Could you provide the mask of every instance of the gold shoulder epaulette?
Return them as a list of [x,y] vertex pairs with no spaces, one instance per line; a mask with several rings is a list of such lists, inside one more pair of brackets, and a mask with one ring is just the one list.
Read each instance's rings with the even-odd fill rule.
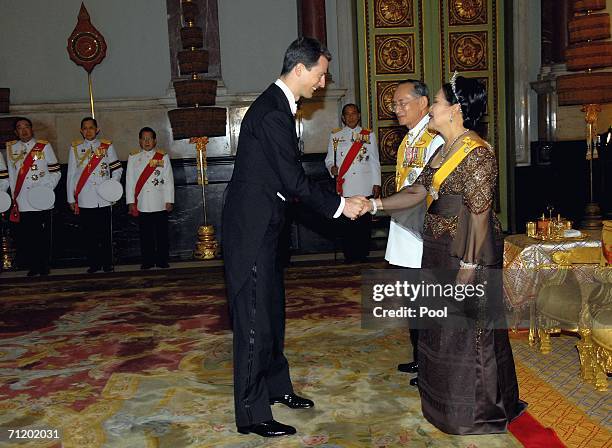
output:
[[156,152],[162,154],[162,155],[166,155],[168,153],[162,149],[156,149]]
[[47,140],[37,139],[37,143],[40,143],[46,145],[50,143]]
[[13,146],[13,145],[18,142],[16,140],[13,140],[9,141],[5,143],[7,147]]
[[111,145],[112,143],[112,141],[107,139],[100,139],[100,142],[106,144]]
[[130,156],[136,155],[140,153],[141,151],[140,149],[137,149],[133,150],[130,154]]
[[334,134],[341,131],[343,129],[340,127],[339,127],[332,129],[331,133],[332,132]]
[[75,140],[73,141],[72,142],[72,146],[76,147],[77,146],[83,143],[83,140]]

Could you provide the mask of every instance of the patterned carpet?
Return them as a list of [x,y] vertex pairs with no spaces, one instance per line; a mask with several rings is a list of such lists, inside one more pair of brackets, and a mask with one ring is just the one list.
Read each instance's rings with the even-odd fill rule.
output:
[[[217,268],[106,275],[38,280],[0,280],[0,446],[39,447],[305,447],[518,447],[522,445],[510,434],[487,436],[451,436],[441,433],[422,418],[417,390],[407,384],[410,376],[396,372],[396,364],[407,360],[409,345],[407,334],[398,330],[361,330],[359,312],[359,270],[383,265],[341,266],[332,265],[291,268],[287,276],[287,348],[295,389],[317,402],[313,410],[293,411],[278,405],[273,410],[276,419],[298,427],[298,435],[275,440],[237,434],[234,427],[231,368],[231,344],[221,271]],[[546,357],[529,348],[522,336],[513,338],[522,397],[530,403],[529,412],[543,424],[552,427],[568,447],[610,447],[610,395],[595,392],[577,380],[577,365],[571,339],[554,341],[555,351]],[[6,442],[6,429],[50,427],[61,431],[61,441]]]

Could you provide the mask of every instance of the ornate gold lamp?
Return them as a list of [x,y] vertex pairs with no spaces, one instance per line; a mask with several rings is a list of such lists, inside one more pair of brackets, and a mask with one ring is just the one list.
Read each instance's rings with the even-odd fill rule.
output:
[[226,109],[217,107],[209,107],[215,105],[217,81],[213,79],[201,79],[199,74],[208,72],[208,51],[203,49],[203,35],[202,28],[196,25],[199,14],[199,9],[197,4],[191,0],[181,0],[181,6],[184,26],[180,29],[181,39],[183,50],[178,53],[179,68],[181,76],[188,75],[187,79],[174,80],[174,84],[178,108],[168,112],[174,139],[189,139],[190,144],[195,144],[198,173],[198,184],[202,186],[202,204],[204,224],[197,231],[198,239],[194,253],[195,259],[210,259],[215,258],[218,252],[218,244],[215,238],[213,226],[209,224],[206,203],[206,186],[208,182],[207,176],[206,147],[209,137],[224,136],[226,132]]
[[573,0],[573,9],[575,16],[569,21],[569,46],[566,50],[567,69],[571,71],[580,71],[581,73],[560,76],[556,79],[560,106],[575,105],[582,105],[581,111],[585,113],[586,131],[586,157],[589,173],[589,195],[581,224],[583,228],[595,229],[602,228],[601,211],[595,197],[593,177],[593,163],[598,157],[598,144],[597,119],[601,109],[601,104],[612,102],[612,72],[604,70],[612,67],[612,43],[610,39],[610,14],[597,12],[606,9],[606,0]]

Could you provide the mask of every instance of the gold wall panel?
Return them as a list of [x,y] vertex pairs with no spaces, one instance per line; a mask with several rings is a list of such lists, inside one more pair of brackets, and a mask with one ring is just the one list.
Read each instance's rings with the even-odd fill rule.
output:
[[487,39],[488,35],[486,31],[480,32],[471,32],[467,33],[461,32],[449,32],[450,62],[450,71],[477,71],[488,70],[488,62]]
[[406,128],[403,126],[380,126],[378,129],[378,137],[380,157],[380,164],[394,164],[396,163],[398,147],[406,133]]
[[381,188],[383,197],[389,196],[396,192],[395,172],[382,172],[382,184]]
[[452,25],[462,25],[485,24],[487,23],[487,5],[486,0],[449,0],[448,4],[449,24]]
[[375,7],[374,11],[375,19],[375,27],[379,28],[400,27],[414,27],[413,0],[380,0],[375,2]]
[[375,36],[376,74],[401,74],[414,73],[415,69],[414,62],[415,57],[414,38],[414,34],[395,34],[391,35]]
[[391,108],[394,91],[399,81],[376,81],[377,115],[378,120],[394,120],[395,116]]

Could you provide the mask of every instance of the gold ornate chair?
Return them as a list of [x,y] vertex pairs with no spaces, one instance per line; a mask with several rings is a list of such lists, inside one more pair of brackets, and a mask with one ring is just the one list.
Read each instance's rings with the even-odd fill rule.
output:
[[552,257],[555,264],[551,269],[536,299],[536,321],[541,353],[548,354],[552,349],[550,336],[563,330],[575,333],[581,340],[577,343],[581,367],[581,375],[585,381],[592,383],[600,390],[607,390],[607,378],[606,371],[610,372],[612,347],[612,337],[610,329],[612,325],[612,269],[601,267],[601,248],[579,247],[567,251],[555,252]]

